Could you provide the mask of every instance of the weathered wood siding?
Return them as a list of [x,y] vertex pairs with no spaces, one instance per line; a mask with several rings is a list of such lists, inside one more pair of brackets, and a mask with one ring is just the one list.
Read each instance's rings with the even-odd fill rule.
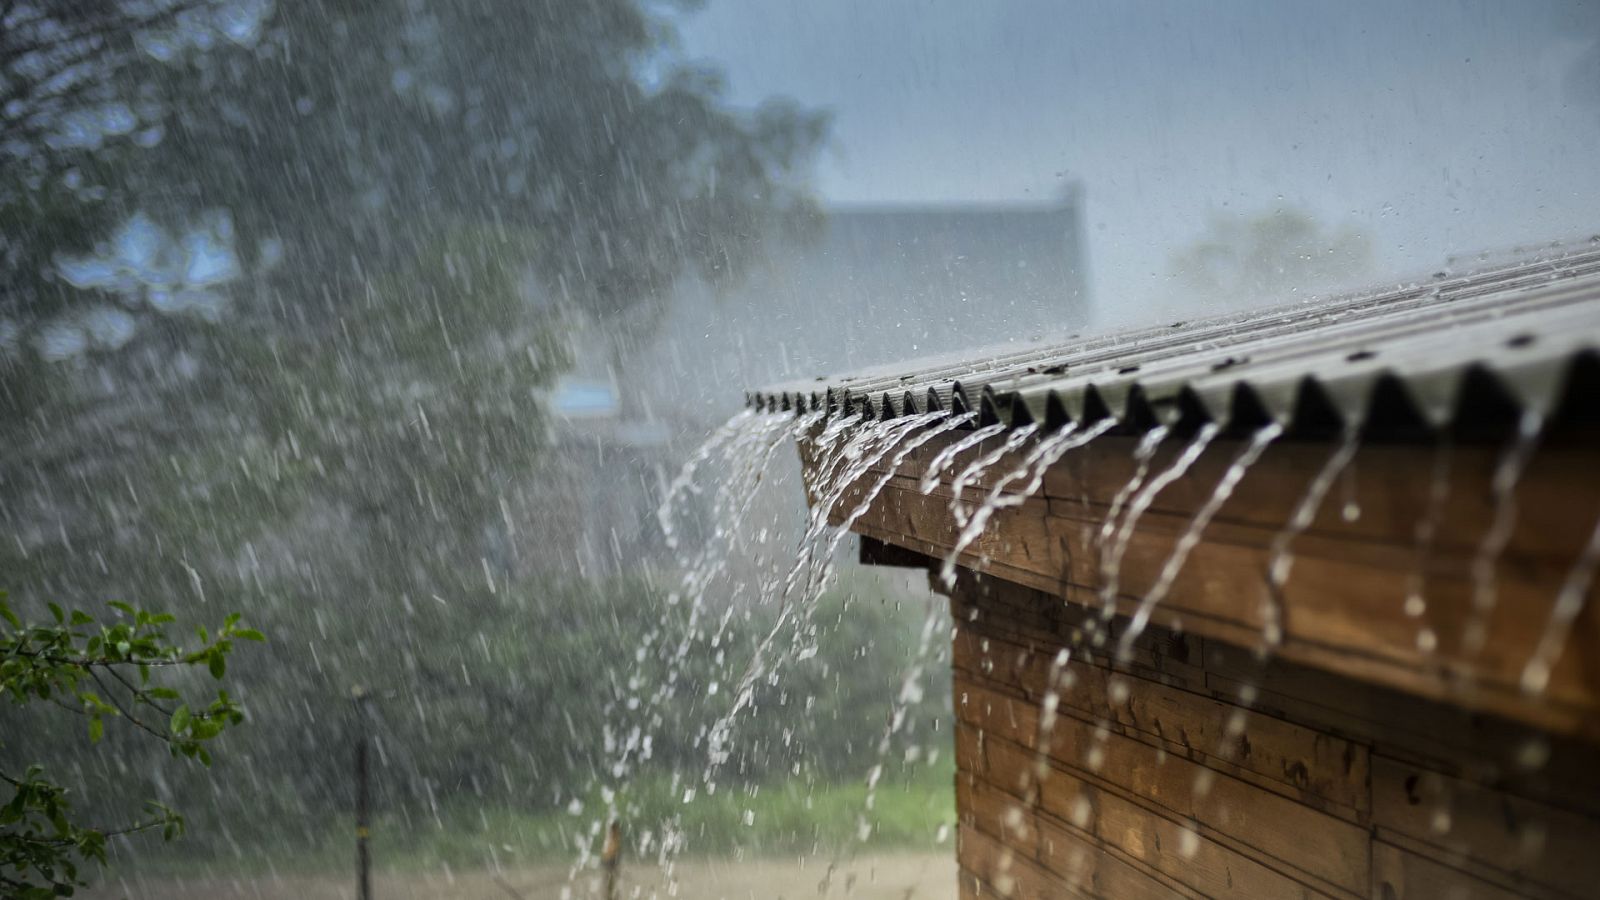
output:
[[[1527,690],[1522,677],[1552,619],[1554,601],[1600,518],[1600,443],[1591,429],[1549,434],[1509,493],[1492,486],[1507,457],[1502,443],[1362,446],[1292,548],[1294,564],[1282,595],[1284,641],[1261,654],[1272,546],[1334,446],[1286,441],[1268,449],[1213,519],[1126,660],[1113,658],[1129,620],[1244,442],[1218,439],[1188,473],[1157,493],[1128,535],[1113,591],[1103,525],[1135,472],[1134,438],[1104,437],[1066,455],[1028,500],[998,512],[980,537],[960,555],[956,585],[942,586],[936,571],[958,542],[950,479],[987,447],[967,452],[926,495],[918,482],[948,436],[924,444],[891,472],[879,467],[847,490],[831,516],[866,537],[864,557],[884,563],[927,565],[953,604],[962,897],[1324,897],[1399,900],[1463,897],[1600,898],[1600,615],[1589,588],[1544,691]],[[1021,461],[1017,455],[992,466],[962,496],[970,508]],[[1174,435],[1150,462],[1149,475],[1165,471],[1189,439]],[[1476,626],[1489,636],[1480,649],[1467,637]],[[879,486],[882,492],[863,510],[860,499]],[[1424,608],[1405,601],[1419,586]]]
[[[1582,898],[1600,895],[1600,773],[1593,745],[1284,661],[1262,662],[1252,653],[1218,640],[1153,627],[1136,641],[1133,657],[1124,665],[1085,647],[1081,636],[1090,614],[1047,593],[965,572],[952,591],[961,897],[1229,898],[1366,897],[1382,900],[1481,897]],[[1039,721],[1052,685],[1060,697],[1053,726]]]
[[[1447,450],[1408,445],[1364,445],[1292,549],[1294,565],[1283,594],[1285,639],[1275,655],[1321,670],[1600,741],[1600,609],[1588,602],[1568,633],[1546,690],[1532,695],[1521,687],[1522,672],[1550,622],[1555,597],[1600,517],[1600,445],[1591,434],[1549,436],[1510,496],[1515,508],[1506,511],[1490,486],[1504,449],[1498,444],[1463,444]],[[1154,609],[1154,623],[1247,648],[1261,643],[1271,545],[1331,450],[1328,444],[1283,442],[1268,449],[1202,535],[1167,598]],[[1133,439],[1107,436],[1071,453],[1049,471],[1038,494],[996,514],[983,536],[960,556],[960,564],[1077,604],[1099,607],[1106,577],[1100,528],[1116,496],[1134,473]],[[1185,476],[1161,491],[1130,533],[1113,603],[1128,615],[1156,580],[1177,541],[1243,444],[1218,439]],[[916,483],[946,438],[922,446],[906,459],[851,528],[863,535],[940,560],[957,540],[948,479],[979,451],[962,456],[929,495]],[[1488,558],[1490,592],[1480,591],[1471,573],[1498,514],[1512,525],[1504,550]],[[871,472],[832,511],[836,523],[852,512],[861,493],[887,473]],[[1437,535],[1423,554],[1416,534],[1437,494],[1443,498],[1436,512]],[[1015,459],[996,464],[963,495],[975,503]],[[1152,475],[1168,466],[1186,439],[1172,436],[1151,463]],[[1407,612],[1406,592],[1420,572],[1425,610]],[[1490,637],[1479,651],[1465,638],[1476,622]]]

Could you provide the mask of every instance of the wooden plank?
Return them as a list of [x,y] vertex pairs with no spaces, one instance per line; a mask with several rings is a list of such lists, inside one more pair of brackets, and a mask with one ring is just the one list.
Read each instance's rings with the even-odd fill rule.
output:
[[1485,900],[1521,900],[1528,895],[1505,889],[1438,862],[1383,842],[1373,842],[1373,867],[1374,877],[1372,895],[1376,900]]
[[[1544,733],[1512,721],[1476,715],[1457,707],[1438,704],[1417,696],[1351,680],[1329,672],[1276,659],[1263,663],[1247,651],[1212,642],[1204,648],[1208,690],[1217,696],[1236,699],[1246,695],[1257,708],[1370,747],[1396,760],[1483,783],[1494,783],[1511,792],[1594,818],[1600,816],[1600,772],[1592,743]],[[1529,757],[1543,759],[1542,765],[1528,766]]]
[[[1061,715],[1048,738],[1048,757],[1080,778],[1124,791],[1127,795],[1157,805],[1179,819],[1189,819],[1304,873],[1309,884],[1323,883],[1349,891],[1364,891],[1369,880],[1365,830],[1200,764],[1095,726],[1068,715]],[[1037,750],[1039,740],[1037,710],[1032,704],[958,677],[955,688],[957,714],[964,722],[1022,747]]]
[[1573,897],[1591,895],[1600,881],[1600,821],[1449,776],[1380,756],[1373,759],[1373,822],[1378,827],[1415,842],[1438,859],[1466,858],[1514,883],[1530,882]]
[[[1409,544],[1414,537],[1419,515],[1428,508],[1439,464],[1436,447],[1406,444],[1364,444],[1359,449],[1307,532],[1386,544]],[[1524,525],[1513,534],[1507,556],[1546,555],[1569,558],[1576,553],[1600,509],[1600,482],[1591,477],[1596,462],[1593,435],[1566,435],[1540,446],[1516,493]],[[1288,520],[1313,476],[1334,449],[1329,443],[1281,441],[1270,447],[1240,482],[1233,498],[1220,511],[1216,521],[1275,529]],[[1470,552],[1493,517],[1496,505],[1488,486],[1505,448],[1492,444],[1459,444],[1449,451],[1445,501],[1436,539],[1440,549]],[[1107,435],[1069,453],[1046,474],[1041,495],[1106,507],[1133,475],[1136,437]],[[1245,442],[1220,438],[1213,443],[1184,476],[1156,496],[1152,511],[1189,516],[1208,499],[1213,488]],[[961,436],[954,434],[930,440],[904,462],[897,474],[908,481],[920,480],[934,455]],[[967,491],[979,496],[1022,461],[1022,453],[1012,453],[985,472]],[[1183,439],[1168,439],[1149,465],[1151,473],[1165,469],[1183,448]],[[961,455],[945,472],[945,480],[999,443],[997,438]]]
[[[1268,716],[1251,713],[1236,705],[1074,659],[1061,668],[1057,684],[1059,702],[1093,720],[1114,723],[1126,734],[1235,774],[1234,768],[1261,776],[1286,795],[1299,800],[1318,799],[1352,820],[1366,811],[1368,766],[1366,747]],[[1035,705],[1043,701],[1055,656],[998,638],[963,629],[954,638],[953,664],[972,675],[1012,686]],[[1240,725],[1231,725],[1237,715]]]
[[[1209,897],[1277,898],[1353,896],[1345,893],[1319,891],[1275,870],[1268,865],[1219,842],[1188,823],[1155,813],[1115,792],[1102,789],[1059,768],[1051,768],[1041,784],[1038,821],[1078,830],[1146,867]],[[1012,772],[1031,768],[1033,753],[1001,740],[996,745],[996,772]],[[1052,834],[1041,825],[1040,846]]]
[[[1285,591],[1287,641],[1278,652],[1296,660],[1438,698],[1446,698],[1564,730],[1600,736],[1600,717],[1585,714],[1600,708],[1600,654],[1588,636],[1600,632],[1592,605],[1572,633],[1584,639],[1564,652],[1545,695],[1530,698],[1519,689],[1521,669],[1539,639],[1561,572],[1501,565],[1497,603],[1486,621],[1495,639],[1469,659],[1459,639],[1475,616],[1472,585],[1459,577],[1439,577],[1429,583],[1427,615],[1420,619],[1406,615],[1403,600],[1410,576],[1408,552],[1374,545],[1355,546],[1321,537],[1296,543],[1296,563]],[[1155,619],[1228,641],[1258,640],[1266,596],[1263,575],[1270,558],[1260,534],[1245,541],[1223,528],[1206,533]],[[1085,539],[1083,524],[1051,512],[1050,501],[1036,499],[998,513],[988,530],[961,562],[1070,599],[1093,599],[1099,592],[1098,548]],[[954,540],[954,521],[941,499],[891,487],[858,523],[858,530],[930,555],[945,554]],[[1131,609],[1167,561],[1179,522],[1147,517],[1132,534],[1122,566],[1120,609]],[[1424,626],[1431,630],[1436,647],[1418,646]]]
[[983,781],[975,777],[957,779],[957,808],[961,811],[960,824],[964,827],[974,827],[996,838],[1014,851],[1030,859],[1039,859],[1038,837],[1032,812],[1023,802],[1010,794],[989,786]]
[[1171,897],[1198,900],[1203,894],[1161,877],[1142,867],[1133,864],[1081,834],[1046,821],[1039,821],[1036,826],[1039,832],[1040,861],[1043,867],[1070,884],[1088,885],[1095,895],[1118,900],[1166,900]]
[[994,838],[974,828],[964,827],[957,830],[957,858],[964,877],[980,884],[971,888],[982,896],[1031,900],[1038,898],[1070,897],[1097,900],[1100,896],[1063,881],[1031,859],[1019,855]]

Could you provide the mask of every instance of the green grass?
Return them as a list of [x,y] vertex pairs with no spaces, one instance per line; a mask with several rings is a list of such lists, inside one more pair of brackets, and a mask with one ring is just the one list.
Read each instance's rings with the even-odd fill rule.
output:
[[[954,825],[953,769],[947,764],[920,767],[909,776],[880,782],[869,811],[864,781],[810,786],[799,780],[752,788],[722,789],[709,794],[702,785],[690,803],[664,778],[637,785],[623,803],[633,813],[624,820],[632,839],[649,830],[659,839],[663,824],[675,818],[673,826],[685,836],[689,857],[732,854],[772,856],[856,849],[934,849]],[[432,810],[406,816],[388,812],[375,818],[371,831],[375,868],[390,871],[527,865],[570,861],[601,808],[590,804],[580,812],[524,810],[454,801]],[[116,866],[133,865],[150,874],[192,875],[221,870],[234,873],[349,871],[354,855],[353,823],[329,820],[308,828],[297,826],[295,835],[197,856],[195,844],[145,845],[134,859],[114,860]],[[858,829],[865,822],[865,839]]]

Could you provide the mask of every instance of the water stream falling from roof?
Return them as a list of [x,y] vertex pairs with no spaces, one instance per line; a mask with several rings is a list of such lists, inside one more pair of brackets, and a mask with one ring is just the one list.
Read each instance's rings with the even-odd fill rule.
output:
[[[774,653],[779,637],[804,625],[814,608],[813,600],[825,586],[832,569],[832,556],[839,540],[826,540],[832,515],[853,486],[887,458],[909,434],[942,418],[944,414],[929,414],[875,422],[859,416],[841,420],[845,428],[854,427],[848,438],[840,440],[830,432],[839,422],[824,429],[824,435],[833,438],[810,448],[814,459],[821,459],[820,476],[812,486],[813,502],[794,562],[781,582],[774,583],[758,602],[777,607],[775,622],[760,641],[734,689],[733,706],[711,726],[708,741],[708,761],[703,780],[712,784],[716,773],[729,759],[733,730],[740,715],[753,705],[757,682],[774,676],[792,651]],[[875,492],[861,503],[863,507],[872,501]]]
[[1556,596],[1551,612],[1534,651],[1524,667],[1520,679],[1523,690],[1529,694],[1540,694],[1544,692],[1569,637],[1574,623],[1582,613],[1588,601],[1600,563],[1600,522],[1598,520],[1587,541],[1566,575]]
[[[679,665],[693,654],[717,651],[728,616],[715,623],[704,601],[709,584],[724,573],[754,492],[775,452],[793,442],[806,462],[808,502],[803,532],[785,560],[785,572],[762,579],[755,602],[776,612],[747,659],[731,661],[738,676],[722,687],[728,704],[702,732],[706,763],[696,777],[682,781],[686,802],[702,791],[710,795],[740,750],[741,720],[761,704],[760,691],[778,686],[788,667],[804,661],[817,599],[836,577],[839,551],[853,530],[877,528],[876,506],[898,477],[925,495],[946,484],[953,532],[936,568],[937,581],[953,587],[960,564],[993,528],[998,512],[1027,503],[1071,452],[1091,446],[1115,426],[1114,419],[1065,426],[1043,435],[1038,425],[972,427],[976,414],[953,415],[932,411],[879,421],[865,414],[740,415],[712,433],[669,484],[660,514],[664,532],[677,535],[675,506],[688,497],[709,497],[717,521],[710,541],[690,555],[673,602],[681,611],[648,640],[670,645]],[[1116,612],[1124,563],[1163,491],[1187,478],[1223,432],[1220,423],[1204,422],[1158,467],[1155,459],[1173,429],[1158,425],[1139,435],[1132,452],[1132,472],[1084,535],[1099,552],[1098,615],[1091,614],[1053,656],[1037,698],[1036,765],[1023,775],[1024,806],[1037,803],[1054,731],[1065,714],[1081,725],[1083,763],[1092,773],[1104,764],[1129,687],[1116,670],[1134,663],[1135,645],[1179,583],[1189,558],[1253,467],[1286,432],[1280,423],[1265,424],[1235,446],[1221,474],[1181,528],[1127,620],[1114,631],[1107,614]],[[1268,667],[1285,637],[1284,590],[1294,565],[1293,541],[1310,529],[1335,486],[1344,484],[1343,517],[1350,522],[1360,515],[1352,465],[1361,443],[1359,426],[1345,428],[1270,540],[1263,580],[1268,599],[1254,659],[1259,671],[1234,685],[1232,712],[1215,732],[1215,746],[1194,749],[1223,761],[1237,758]],[[942,649],[940,615],[931,608],[874,743],[853,842],[834,848],[825,887],[844,859],[869,838],[879,784],[922,693],[927,667]],[[1542,692],[1600,569],[1600,522],[1563,582],[1537,647],[1526,662],[1521,685],[1530,694]],[[1527,417],[1495,465],[1493,518],[1474,555],[1475,599],[1487,592],[1479,575],[1488,559],[1490,576],[1515,527],[1514,488],[1533,457],[1542,428],[1537,417]],[[1451,489],[1451,444],[1444,438],[1437,446],[1426,505],[1414,524],[1413,569],[1406,573],[1401,598],[1406,615],[1417,619],[1426,612],[1426,573]],[[651,726],[645,712],[661,707],[662,692],[676,689],[668,682],[618,717],[609,739],[613,754],[607,816],[619,815],[616,798],[637,762],[649,757]],[[666,868],[692,839],[671,821],[654,844]],[[1113,669],[1092,685],[1076,677],[1074,660],[1103,656]],[[1205,840],[1191,821],[1179,852],[1188,859]],[[1190,787],[1197,800],[1212,789],[1202,778]],[[1106,696],[1067,699],[1070,693],[1092,688]],[[981,573],[987,559],[967,565]],[[978,485],[983,496],[965,498]]]
[[1005,439],[987,452],[979,455],[959,472],[951,484],[950,510],[958,525],[965,526],[969,516],[967,509],[961,504],[962,495],[967,486],[981,479],[992,467],[1008,454],[1015,452],[1022,446],[1038,431],[1040,426],[1033,422],[1013,429],[1007,432]]
[[1310,482],[1285,524],[1273,539],[1269,549],[1266,571],[1266,599],[1263,605],[1262,654],[1280,645],[1284,639],[1287,620],[1284,593],[1294,562],[1292,542],[1311,526],[1329,490],[1354,457],[1359,447],[1360,429],[1358,423],[1349,423],[1342,431],[1339,441]]
[[1221,430],[1215,422],[1208,422],[1201,427],[1169,465],[1156,476],[1143,485],[1129,502],[1110,551],[1103,562],[1101,596],[1103,614],[1112,612],[1117,604],[1122,562],[1135,534],[1140,519],[1163,489],[1184,476]]
[[[1428,571],[1432,561],[1442,519],[1450,496],[1454,451],[1454,445],[1447,435],[1441,435],[1435,448],[1425,509],[1418,519],[1414,531],[1414,548],[1411,569],[1408,573],[1403,611],[1410,618],[1422,620],[1427,612],[1427,592]],[[1426,624],[1420,624],[1416,639],[1418,649],[1425,653],[1430,653],[1437,647],[1437,632]]]
[[995,423],[980,428],[939,450],[929,463],[919,485],[922,494],[928,495],[940,484],[944,471],[952,465],[958,455],[1005,431],[1007,427],[1004,423]]
[[1497,600],[1497,565],[1515,530],[1518,515],[1516,491],[1526,469],[1539,445],[1544,429],[1544,418],[1535,410],[1527,408],[1519,418],[1515,432],[1496,465],[1490,487],[1493,505],[1492,521],[1484,533],[1471,563],[1470,573],[1473,581],[1472,609],[1462,633],[1463,647],[1468,656],[1476,655],[1483,649],[1488,637],[1488,628]]
[[1209,497],[1188,523],[1164,562],[1155,582],[1144,595],[1119,639],[1117,657],[1125,663],[1131,656],[1134,643],[1143,632],[1156,608],[1166,597],[1175,583],[1189,555],[1199,543],[1207,526],[1221,508],[1232,496],[1240,481],[1265,451],[1283,432],[1282,426],[1274,422],[1257,430],[1246,445],[1238,452],[1214,487]]
[[[655,732],[666,725],[657,713],[678,689],[685,663],[712,638],[705,626],[707,591],[726,569],[759,484],[775,451],[797,430],[808,428],[821,417],[740,413],[716,430],[685,464],[665,496],[658,514],[664,533],[675,534],[679,503],[687,496],[711,492],[711,516],[718,525],[713,535],[688,556],[676,591],[668,595],[660,629],[644,635],[639,650],[618,681],[628,687],[628,699],[612,709],[605,735],[606,767],[598,774],[604,817],[592,821],[569,876],[569,880],[593,863],[594,842],[604,835],[609,823],[622,817],[622,793],[637,767],[650,759]],[[669,823],[662,823],[660,838],[654,849],[670,881],[675,857],[684,842]],[[658,679],[650,679],[647,667],[654,651],[666,654],[666,673]],[[697,473],[710,468],[716,472],[711,481],[697,481]]]
[[[1080,432],[1075,423],[1067,425],[1037,443],[1012,470],[995,481],[987,495],[967,518],[951,549],[945,554],[939,577],[948,586],[954,584],[956,564],[963,552],[982,535],[993,514],[1000,509],[1019,506],[1040,489],[1047,470],[1071,450],[1084,446],[1110,429],[1116,422],[1108,417]],[[1028,479],[1020,489],[1008,493],[1006,489],[1014,482],[1024,476]],[[957,509],[953,498],[952,509]]]
[[1099,570],[1102,585],[1113,585],[1109,591],[1102,588],[1101,596],[1104,618],[1108,620],[1114,615],[1115,603],[1114,573],[1120,565],[1120,556],[1114,554],[1113,548],[1123,508],[1144,483],[1156,452],[1170,431],[1167,426],[1161,425],[1145,431],[1136,445],[1133,454],[1135,468],[1129,479],[1119,488],[1107,510],[1096,533],[1095,546],[1099,554]]

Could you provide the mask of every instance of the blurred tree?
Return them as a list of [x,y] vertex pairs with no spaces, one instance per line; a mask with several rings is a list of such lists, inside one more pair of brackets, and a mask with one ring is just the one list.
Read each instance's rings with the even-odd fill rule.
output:
[[[115,87],[140,101],[143,138],[67,153],[42,140],[31,146],[46,162],[7,182],[6,220],[23,223],[14,264],[0,274],[0,428],[12,442],[0,462],[0,520],[17,539],[0,545],[0,561],[24,599],[131,592],[184,598],[192,613],[220,594],[247,603],[274,643],[238,672],[262,724],[223,775],[255,785],[247,801],[218,792],[225,836],[339,802],[344,728],[333,700],[358,681],[409,700],[392,720],[396,795],[479,790],[517,778],[518,796],[552,796],[545,779],[582,770],[593,747],[571,736],[596,724],[583,714],[556,729],[547,688],[600,679],[652,614],[653,591],[565,587],[545,573],[513,572],[493,551],[507,542],[512,508],[553,521],[527,483],[547,445],[542,388],[569,363],[563,334],[576,313],[648,324],[679,278],[732,279],[765,242],[814,220],[803,177],[826,127],[822,116],[779,101],[748,112],[727,107],[714,73],[669,66],[672,9],[623,0],[426,4],[412,0],[314,0],[257,16],[240,40],[203,39],[204,26],[145,41],[144,56],[116,69]],[[84,779],[150,778],[135,749],[126,758],[85,763]],[[543,652],[553,629],[571,630],[573,660]],[[227,822],[246,803],[255,815]]]
[[1349,228],[1327,229],[1303,211],[1278,209],[1254,216],[1214,217],[1204,237],[1174,256],[1169,269],[1180,282],[1208,298],[1228,301],[1281,300],[1325,289],[1365,271],[1370,266],[1371,250],[1367,238]]

